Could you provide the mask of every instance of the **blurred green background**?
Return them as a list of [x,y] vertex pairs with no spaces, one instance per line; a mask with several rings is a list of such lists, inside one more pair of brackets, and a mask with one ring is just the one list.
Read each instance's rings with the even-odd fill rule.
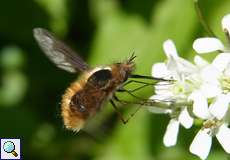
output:
[[[134,51],[137,56],[136,62],[137,68],[135,73],[150,75],[152,64],[166,59],[162,49],[162,42],[170,38],[175,41],[178,51],[181,56],[191,60],[195,54],[192,50],[192,43],[195,38],[206,35],[196,15],[192,0],[69,0],[1,0],[0,5],[0,138],[21,138],[23,159],[66,160],[157,160],[194,160],[199,159],[189,153],[189,146],[198,129],[194,126],[191,130],[180,129],[178,143],[175,147],[167,148],[163,146],[162,140],[169,118],[165,115],[156,115],[149,113],[144,107],[125,126],[121,123],[109,105],[104,106],[100,119],[97,124],[93,124],[90,130],[77,133],[65,130],[60,115],[60,103],[61,97],[68,85],[78,77],[58,69],[46,58],[34,40],[31,30],[36,27],[43,27],[53,32],[74,49],[92,66],[99,64],[108,64],[125,59]],[[224,41],[224,35],[221,29],[221,17],[230,12],[230,0],[201,0],[200,4],[206,20],[217,35]],[[208,159],[213,160],[219,159],[226,160],[228,156],[215,139]],[[154,92],[151,87],[141,92],[141,96],[147,98]],[[132,109],[125,109],[125,116],[128,116]]]

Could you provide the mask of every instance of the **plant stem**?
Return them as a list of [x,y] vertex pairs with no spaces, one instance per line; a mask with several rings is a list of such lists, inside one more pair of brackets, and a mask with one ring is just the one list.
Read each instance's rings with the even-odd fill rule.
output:
[[201,24],[209,36],[213,37],[217,37],[216,36],[209,26],[207,22],[206,22],[199,6],[198,1],[199,0],[194,0],[194,4],[197,15]]

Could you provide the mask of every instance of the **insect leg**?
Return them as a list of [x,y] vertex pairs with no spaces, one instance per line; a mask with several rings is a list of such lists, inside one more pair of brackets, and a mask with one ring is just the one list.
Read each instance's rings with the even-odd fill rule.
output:
[[[121,113],[116,105],[113,100],[110,100],[110,102],[117,113],[119,117],[123,123],[124,124],[125,124],[138,112],[141,107],[141,105],[139,105],[133,113],[131,113],[127,119],[124,119],[123,115]],[[119,101],[118,98],[117,100]]]
[[[130,80],[124,84],[123,87],[124,87],[131,83],[136,83],[145,84],[141,86],[127,91],[132,92],[134,92],[141,89],[151,85],[154,85],[154,83],[151,83],[139,81],[134,80]],[[121,92],[122,92],[122,89],[118,90]]]
[[123,105],[130,104],[131,102],[120,100],[114,93],[113,98],[114,100],[122,104]]
[[123,116],[116,105],[113,100],[110,100],[110,102],[118,115],[120,119],[123,123],[124,124],[128,123],[127,122],[124,118]]
[[132,93],[133,92],[125,89],[120,89],[116,91],[119,92],[125,92],[129,94],[131,96],[137,99],[146,101],[147,99],[142,98],[137,96]]
[[160,81],[170,81],[172,80],[168,80],[163,78],[157,78],[155,77],[142,75],[132,74],[132,76],[131,74],[129,78],[135,78],[144,79],[148,79]]
[[125,82],[123,86],[125,86],[131,83],[135,83],[134,82],[136,83],[143,84],[155,85],[155,83],[151,83],[140,81],[134,80],[130,80],[126,82],[126,84]]
[[134,89],[129,90],[129,92],[134,92],[139,90],[148,86],[150,86],[150,84],[145,84],[141,86]]
[[113,97],[113,99],[123,105],[133,104],[134,105],[143,105],[141,106],[146,105],[147,106],[151,104],[151,105],[156,103],[152,103],[154,102],[150,100],[145,100],[137,102],[130,101],[122,100],[119,98],[114,94]]
[[126,123],[140,110],[141,106],[140,104],[135,110],[134,112],[130,114],[128,118],[126,119]]

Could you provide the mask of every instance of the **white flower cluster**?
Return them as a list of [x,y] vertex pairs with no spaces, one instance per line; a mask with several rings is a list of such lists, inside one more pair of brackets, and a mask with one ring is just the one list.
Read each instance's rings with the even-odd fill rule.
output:
[[200,130],[196,135],[190,146],[190,152],[198,156],[202,159],[206,159],[210,151],[213,137],[215,136],[225,151],[230,155],[230,128],[227,127],[230,122],[230,111],[229,107],[230,103],[230,35],[229,37],[230,29],[230,14],[227,14],[222,20],[223,29],[227,36],[229,45],[224,46],[220,40],[216,38],[200,38],[194,41],[193,47],[198,54],[216,51],[220,52],[214,59],[212,63],[209,63],[198,55],[194,57],[194,64],[178,56],[176,48],[173,42],[170,40],[164,41],[163,48],[167,57],[167,61],[164,63],[157,63],[152,66],[152,76],[159,78],[170,79],[174,81],[165,81],[159,82],[155,87],[155,94],[150,99],[164,103],[169,106],[167,109],[160,109],[156,107],[150,107],[149,110],[155,113],[166,113],[170,115],[171,119],[167,127],[163,140],[165,146],[174,146],[176,143],[180,124],[187,129],[191,128],[195,119],[202,120],[203,123]]

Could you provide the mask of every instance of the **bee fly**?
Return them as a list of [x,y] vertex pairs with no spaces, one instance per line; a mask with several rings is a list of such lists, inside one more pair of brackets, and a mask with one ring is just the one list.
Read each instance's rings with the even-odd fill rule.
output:
[[153,79],[152,77],[137,75],[130,74],[133,72],[135,64],[134,63],[135,56],[133,55],[126,61],[122,63],[116,63],[106,66],[102,66],[94,68],[90,68],[87,63],[82,60],[81,58],[62,42],[54,37],[54,35],[46,30],[41,28],[36,28],[32,31],[34,32],[34,36],[40,47],[43,51],[53,63],[55,63],[57,67],[72,73],[76,73],[78,71],[82,72],[81,78],[78,80],[73,82],[70,86],[65,92],[62,98],[61,107],[61,114],[63,118],[64,123],[65,127],[74,131],[79,131],[84,125],[88,118],[95,114],[100,109],[102,105],[106,100],[110,100],[110,101],[123,122],[126,123],[127,121],[123,119],[115,104],[112,99],[116,91],[122,88],[123,84],[126,82],[129,77],[138,78],[142,78]]

